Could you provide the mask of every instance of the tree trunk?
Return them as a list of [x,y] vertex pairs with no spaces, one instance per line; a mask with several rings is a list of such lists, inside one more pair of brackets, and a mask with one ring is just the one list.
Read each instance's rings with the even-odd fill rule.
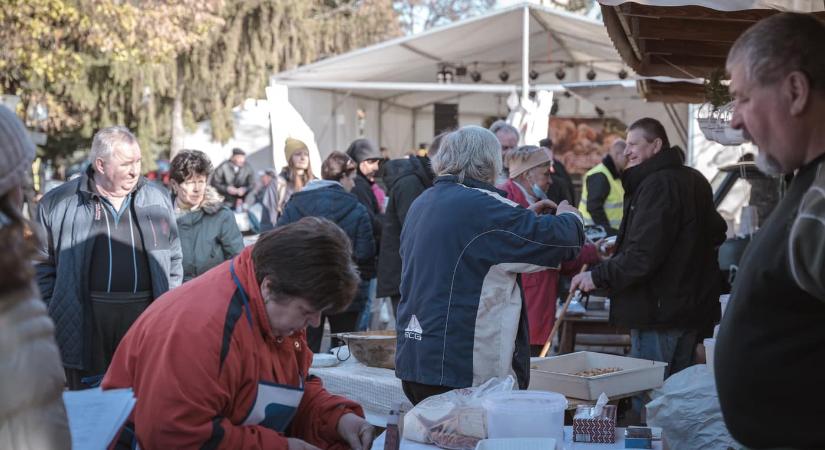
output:
[[183,102],[185,89],[184,54],[180,54],[177,58],[176,64],[177,68],[175,92],[173,101],[171,134],[170,153],[170,160],[174,158],[179,151],[183,149],[185,129],[183,118]]

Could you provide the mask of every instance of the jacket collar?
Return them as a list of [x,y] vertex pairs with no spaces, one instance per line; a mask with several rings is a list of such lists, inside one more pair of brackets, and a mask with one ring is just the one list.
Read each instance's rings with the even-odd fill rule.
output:
[[660,152],[649,159],[636,166],[626,170],[623,175],[622,180],[623,186],[626,192],[631,193],[640,185],[645,178],[658,171],[678,167],[683,165],[681,151],[678,147],[674,146]]
[[[268,319],[260,287],[255,276],[254,265],[252,259],[252,251],[255,246],[248,246],[237,255],[234,259],[234,268],[241,285],[247,296],[253,316],[253,323],[257,324],[263,335],[268,339],[273,340],[275,337]],[[299,331],[290,337],[298,338]]]
[[467,187],[485,190],[498,194],[503,197],[507,198],[507,194],[505,191],[498,189],[491,184],[467,177],[465,177],[463,182],[459,183],[457,175],[444,175],[436,177],[434,184],[443,183],[452,183],[461,184]]
[[324,180],[314,179],[309,182],[302,190],[302,192],[310,191],[320,189],[327,188],[331,188],[335,189],[344,190],[343,185],[339,181],[331,180]]

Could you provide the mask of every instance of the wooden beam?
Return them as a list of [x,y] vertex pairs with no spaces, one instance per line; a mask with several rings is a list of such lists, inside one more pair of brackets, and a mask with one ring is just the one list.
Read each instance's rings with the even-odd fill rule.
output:
[[731,46],[729,43],[721,42],[686,41],[674,40],[653,40],[643,39],[639,41],[640,50],[646,54],[673,55],[690,55],[721,58],[726,58]]
[[751,24],[743,22],[730,22],[722,24],[713,21],[668,19],[655,19],[632,17],[631,22],[631,34],[634,39],[654,39],[733,43]]

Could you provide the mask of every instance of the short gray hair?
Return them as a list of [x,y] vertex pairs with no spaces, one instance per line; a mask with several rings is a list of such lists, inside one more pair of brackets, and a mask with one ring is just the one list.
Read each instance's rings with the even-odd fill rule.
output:
[[436,175],[456,175],[461,183],[467,177],[492,184],[502,169],[501,148],[499,141],[491,131],[478,126],[464,126],[458,130],[450,133],[442,139],[438,154],[434,157],[432,163]]
[[99,158],[104,160],[110,157],[115,147],[122,145],[139,145],[136,137],[129,129],[123,126],[111,126],[99,130],[94,136],[90,153],[89,159],[92,163]]
[[746,30],[736,41],[729,51],[726,67],[729,73],[736,64],[742,64],[747,79],[752,80],[761,85],[768,85],[783,79],[789,72],[800,71],[806,75],[813,89],[825,92],[825,40],[825,25],[811,14],[791,13],[779,13],[758,22]]
[[503,120],[497,120],[490,126],[489,131],[493,133],[494,135],[501,131],[514,135],[518,141],[520,138],[520,134],[518,130],[513,126],[507,123]]

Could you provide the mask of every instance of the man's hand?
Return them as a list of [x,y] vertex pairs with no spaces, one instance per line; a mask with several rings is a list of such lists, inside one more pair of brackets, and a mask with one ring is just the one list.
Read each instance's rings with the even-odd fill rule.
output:
[[558,207],[553,201],[547,199],[543,199],[534,203],[527,208],[532,211],[538,215],[546,214],[550,212]]
[[340,437],[349,445],[352,450],[367,450],[371,448],[373,437],[373,427],[364,419],[353,413],[347,413],[341,417],[338,423],[337,428]]
[[575,275],[571,283],[570,292],[575,292],[578,288],[584,292],[588,292],[597,289],[592,279],[592,272],[588,271]]
[[603,238],[598,240],[595,244],[597,250],[598,256],[601,261],[605,261],[611,258],[616,249],[615,244],[615,239],[611,240],[607,240]]
[[570,205],[567,200],[563,200],[556,209],[556,214],[557,216],[563,213],[574,213],[580,216],[581,214],[578,209]]
[[247,190],[245,187],[239,187],[237,188],[236,189],[237,193],[234,195],[243,196],[246,194]]
[[233,186],[228,186],[227,189],[226,189],[229,194],[234,195],[238,195],[238,188],[237,188]]
[[288,449],[291,450],[322,450],[300,439],[294,438],[287,438],[288,444]]

